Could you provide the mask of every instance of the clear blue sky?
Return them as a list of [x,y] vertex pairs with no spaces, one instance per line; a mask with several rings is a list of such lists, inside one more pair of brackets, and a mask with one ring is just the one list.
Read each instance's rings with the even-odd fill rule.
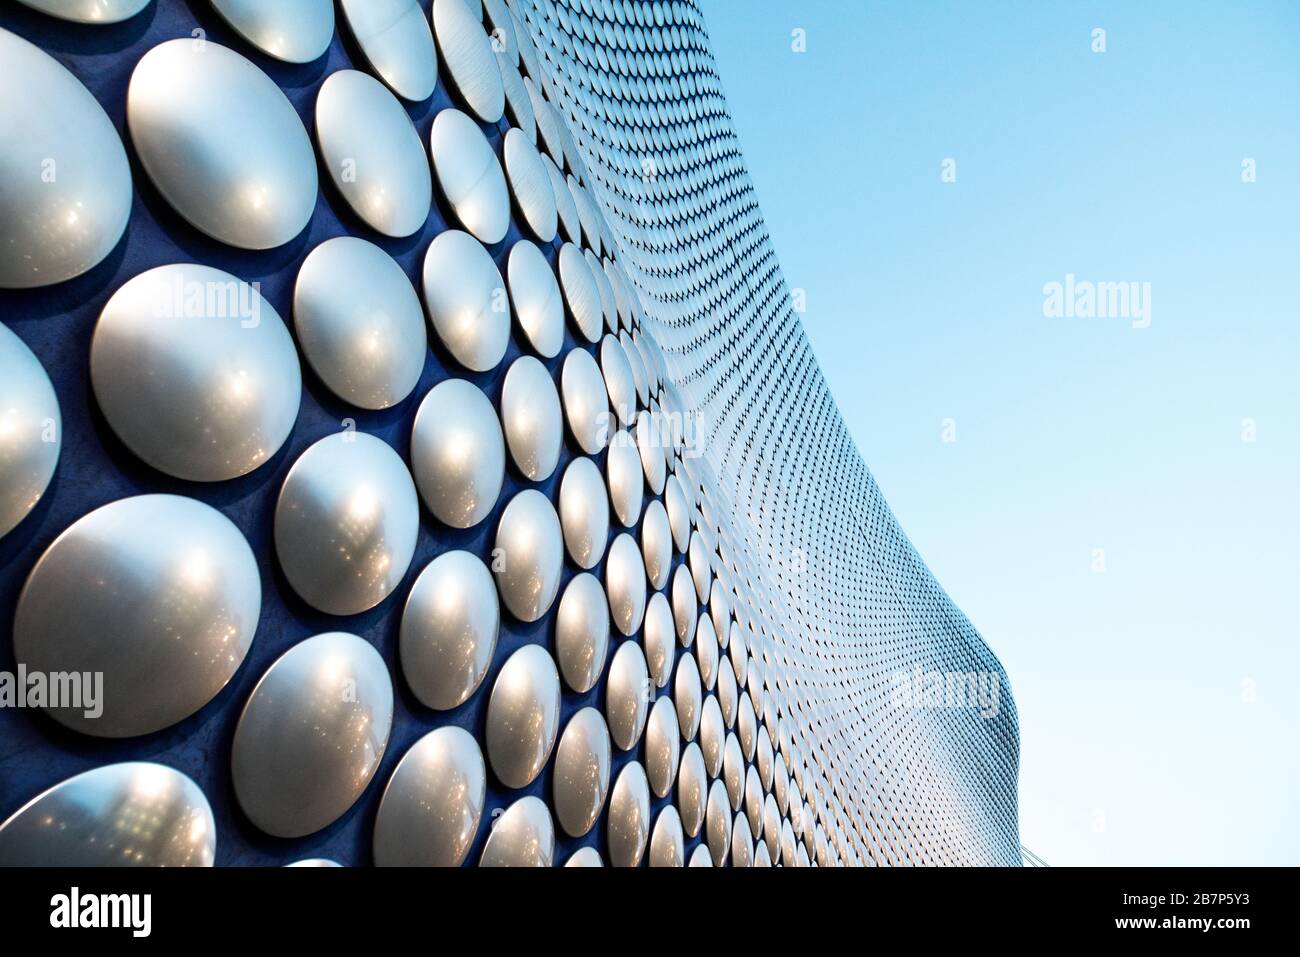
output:
[[[744,154],[789,285],[808,291],[804,325],[848,425],[897,516],[934,573],[1007,666],[1019,710],[1022,747],[1020,814],[1022,841],[1053,864],[1300,864],[1300,230],[1300,3],[1140,3],[704,0],[703,6]],[[1045,318],[1043,286],[1073,273],[1079,280],[1150,282],[1151,327],[1114,319]],[[1091,52],[1093,28],[1106,29],[1106,53]],[[1242,159],[1255,159],[1257,182],[1242,183]],[[944,159],[956,159],[956,183],[940,181]],[[806,30],[806,53],[791,52],[793,29]],[[940,441],[946,418],[955,420],[957,442]],[[1243,419],[1255,420],[1256,441],[1242,441]],[[1094,572],[1095,549],[1104,549],[1105,572]]]

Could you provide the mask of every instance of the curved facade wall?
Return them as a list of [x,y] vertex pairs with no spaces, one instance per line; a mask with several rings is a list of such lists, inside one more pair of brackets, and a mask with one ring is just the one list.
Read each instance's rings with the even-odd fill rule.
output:
[[[694,2],[435,0],[434,5],[300,2],[280,24],[241,19],[240,4],[155,3],[115,24],[86,26],[16,7],[0,13],[0,27],[50,53],[101,107],[130,157],[129,218],[122,237],[19,248],[58,231],[44,193],[12,187],[4,202],[38,228],[0,243],[0,315],[48,375],[59,411],[29,411],[57,447],[57,468],[43,491],[18,490],[25,516],[0,541],[0,671],[103,670],[103,710],[0,708],[0,864],[35,854],[91,863],[88,847],[124,846],[123,820],[134,820],[133,863],[555,863],[1017,864],[1017,718],[1003,669],[903,535],[849,436],[802,332],[745,170],[700,8]],[[169,337],[188,314],[128,297],[159,266],[181,303],[192,283],[207,298],[184,349]],[[25,827],[32,809],[71,816],[63,846]],[[162,84],[140,62],[177,37],[185,44]],[[218,336],[212,290],[230,292],[240,329]],[[73,170],[92,144],[75,138],[54,148],[56,168]],[[10,103],[9,126],[39,142],[39,121]],[[215,381],[198,375],[221,349],[241,357]],[[222,105],[242,95],[258,108],[223,128]],[[376,252],[349,258],[340,237],[364,238]],[[24,158],[0,145],[0,159],[27,176]],[[228,273],[229,288],[186,263]],[[291,161],[306,142],[316,163]]]

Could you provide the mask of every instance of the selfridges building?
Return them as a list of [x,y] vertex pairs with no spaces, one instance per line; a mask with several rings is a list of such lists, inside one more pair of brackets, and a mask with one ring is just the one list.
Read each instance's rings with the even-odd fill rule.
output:
[[909,544],[856,450],[807,342],[745,170],[700,4],[606,0],[24,0],[0,10],[0,663],[0,864],[823,865],[1018,864],[1016,715],[1003,668]]

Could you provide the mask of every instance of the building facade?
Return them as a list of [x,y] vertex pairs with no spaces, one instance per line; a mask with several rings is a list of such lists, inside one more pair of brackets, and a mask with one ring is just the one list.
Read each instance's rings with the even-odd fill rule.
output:
[[[729,116],[701,5],[689,0],[397,0],[279,4],[31,0],[1,15],[0,167],[0,315],[15,335],[0,339],[0,366],[16,384],[9,456],[0,455],[0,598],[5,609],[0,667],[29,706],[0,708],[6,773],[0,787],[0,863],[337,863],[1018,865],[1018,728],[1003,667],[926,568],[878,491],[819,371],[764,225]],[[64,820],[56,838],[38,820]]]

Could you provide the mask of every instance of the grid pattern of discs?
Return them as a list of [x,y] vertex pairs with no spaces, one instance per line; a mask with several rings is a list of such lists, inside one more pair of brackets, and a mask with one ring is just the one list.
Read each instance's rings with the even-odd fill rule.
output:
[[[103,675],[98,709],[52,698],[0,712],[9,775],[0,784],[0,863],[573,865],[1017,863],[1015,713],[1000,665],[911,549],[851,443],[798,324],[744,170],[696,4],[602,0],[295,0],[279,4],[100,2],[90,26],[81,0],[29,0],[0,19],[0,95],[27,145],[0,151],[9,223],[0,223],[0,311],[0,397],[12,406],[5,446],[0,461],[0,599],[14,611],[0,666],[18,674]],[[891,678],[914,670],[994,674],[1004,691],[998,713],[898,705]]]
[[720,540],[721,558],[715,562],[752,656],[772,666],[749,691],[774,700],[759,708],[808,797],[831,804],[825,824],[833,847],[850,859],[883,863],[1014,863],[1017,857],[1016,782],[1019,737],[1009,692],[995,721],[968,711],[900,710],[891,700],[891,676],[920,668],[925,672],[993,674],[1006,686],[1002,668],[977,633],[934,580],[899,528],[849,437],[796,318],[731,126],[701,11],[693,2],[646,3],[520,0],[523,18],[540,52],[544,90],[573,133],[583,168],[622,250],[648,327],[665,352],[675,408],[698,411],[707,432],[696,473],[718,506],[705,527]]

